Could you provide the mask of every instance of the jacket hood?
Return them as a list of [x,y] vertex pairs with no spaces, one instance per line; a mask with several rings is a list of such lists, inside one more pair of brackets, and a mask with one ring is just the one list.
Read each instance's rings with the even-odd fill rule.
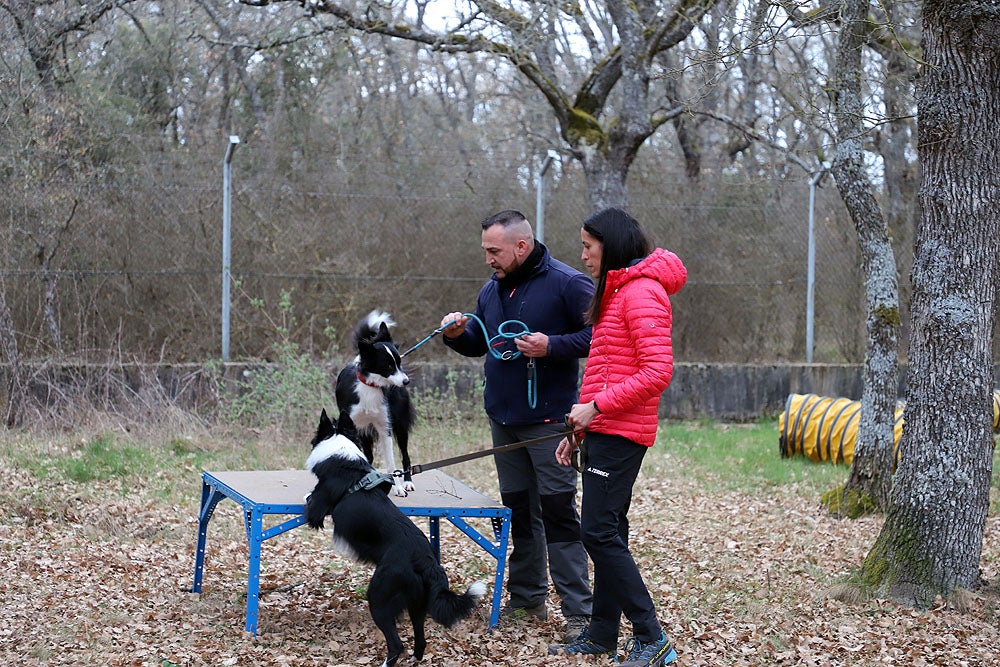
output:
[[607,281],[608,286],[621,284],[638,277],[651,278],[658,281],[664,288],[668,295],[672,295],[678,292],[685,285],[687,278],[687,270],[683,263],[673,252],[657,247],[652,253],[629,267],[609,272]]

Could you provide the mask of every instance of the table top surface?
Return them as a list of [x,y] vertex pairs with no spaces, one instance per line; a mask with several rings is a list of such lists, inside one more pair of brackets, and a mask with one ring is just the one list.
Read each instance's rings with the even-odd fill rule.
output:
[[[310,470],[259,470],[255,471],[222,471],[205,473],[258,505],[303,506],[305,497],[313,490],[317,480]],[[404,497],[398,497],[390,492],[389,496],[399,507],[483,508],[503,508],[502,504],[483,494],[474,490],[455,478],[439,470],[432,469],[413,476],[416,489]]]

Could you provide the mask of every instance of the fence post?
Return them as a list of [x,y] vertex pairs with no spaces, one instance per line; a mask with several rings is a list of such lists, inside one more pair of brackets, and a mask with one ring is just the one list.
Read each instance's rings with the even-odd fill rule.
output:
[[813,175],[809,183],[808,245],[807,258],[807,287],[806,318],[806,363],[813,363],[814,333],[814,311],[815,307],[814,300],[815,276],[815,240],[814,223],[815,195],[816,189],[826,174],[826,170],[822,170]]
[[536,236],[539,242],[544,243],[544,215],[545,201],[546,181],[545,176],[552,163],[559,156],[555,151],[549,150],[543,161],[536,180]]
[[230,332],[231,236],[231,163],[234,151],[241,141],[237,135],[230,135],[223,166],[223,249],[222,272],[222,361],[229,361]]

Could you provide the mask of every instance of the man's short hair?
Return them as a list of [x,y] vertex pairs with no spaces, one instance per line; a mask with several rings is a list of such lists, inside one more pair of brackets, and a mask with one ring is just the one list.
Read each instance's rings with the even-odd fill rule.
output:
[[516,210],[504,210],[488,217],[481,222],[482,229],[485,230],[495,225],[500,225],[504,227],[508,227],[516,223],[527,222],[527,218],[520,212]]
[[534,233],[531,224],[523,214],[515,210],[506,210],[495,214],[483,220],[481,224],[484,231],[494,226],[499,226],[503,228],[505,238],[510,241],[526,241],[530,247],[534,247]]

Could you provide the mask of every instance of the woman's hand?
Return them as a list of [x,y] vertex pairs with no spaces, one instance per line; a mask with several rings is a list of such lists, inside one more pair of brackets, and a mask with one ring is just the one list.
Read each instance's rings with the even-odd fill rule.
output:
[[568,426],[575,431],[585,431],[599,411],[594,400],[589,402],[581,404],[574,404],[566,418]]
[[572,456],[578,445],[577,440],[599,412],[595,401],[581,404],[574,404],[566,417],[566,424],[575,431],[575,437],[562,439],[557,447],[555,455],[557,462],[563,465],[572,465]]
[[572,456],[577,447],[576,439],[563,438],[557,447],[555,454],[557,462],[565,466],[569,466],[572,465]]

